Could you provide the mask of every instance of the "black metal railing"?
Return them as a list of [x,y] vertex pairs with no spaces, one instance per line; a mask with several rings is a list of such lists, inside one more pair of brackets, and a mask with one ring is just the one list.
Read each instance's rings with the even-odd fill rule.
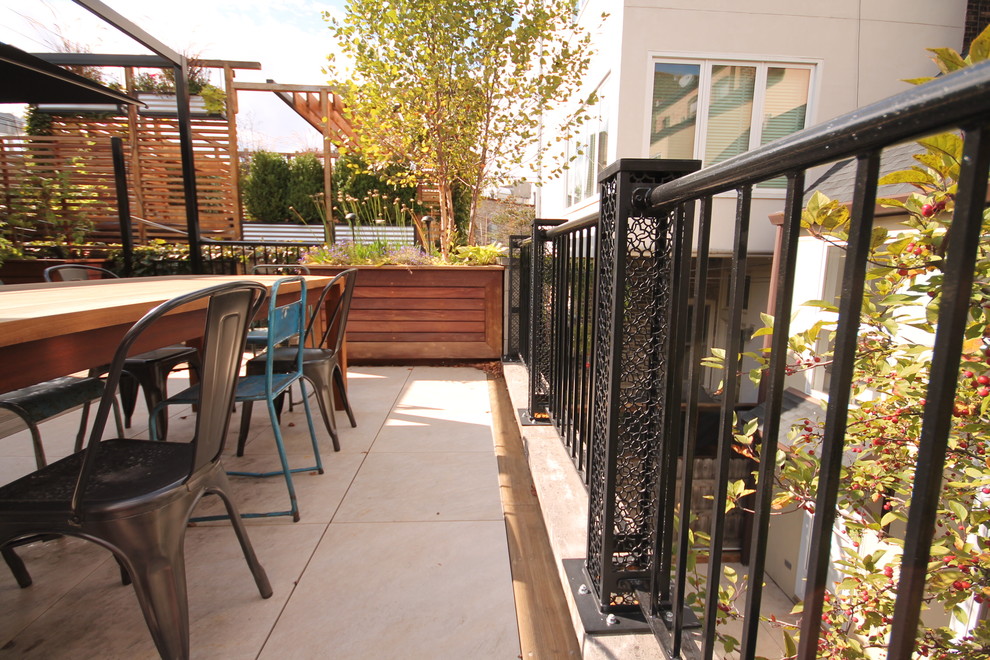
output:
[[[986,200],[990,142],[985,123],[990,115],[990,65],[988,61],[702,170],[685,161],[621,160],[600,175],[600,217],[554,227],[536,226],[530,246],[530,412],[546,411],[580,468],[585,460],[590,502],[587,555],[582,568],[602,614],[639,609],[670,656],[711,658],[715,654],[719,580],[708,581],[700,625],[685,614],[690,525],[692,485],[690,466],[698,437],[697,412],[700,405],[703,313],[691,313],[691,300],[705,300],[714,195],[735,192],[737,202],[726,308],[725,375],[740,372],[753,185],[786,176],[787,194],[771,289],[775,290],[769,367],[764,375],[762,446],[748,554],[748,576],[740,657],[754,659],[766,569],[768,535],[778,437],[781,433],[785,375],[806,170],[841,159],[855,159],[856,172],[827,405],[797,655],[802,660],[818,657],[851,389],[875,207],[881,149],[915,138],[957,128],[964,135],[964,152],[955,200],[952,241],[946,255],[927,399],[923,412],[916,469],[887,658],[906,660],[914,655],[930,549],[938,516],[939,497],[969,302]],[[735,410],[739,402],[738,381],[727,376],[721,394],[707,575],[721,575]],[[587,274],[595,271],[595,291],[586,288]]]
[[[219,241],[208,240],[201,243],[201,261],[203,274],[238,274],[249,273],[253,266],[265,264],[298,264],[306,251],[313,248],[314,244],[302,242]],[[138,247],[130,270],[136,275],[163,275],[192,273],[191,261],[185,256],[171,258],[166,255],[154,254],[144,256]]]

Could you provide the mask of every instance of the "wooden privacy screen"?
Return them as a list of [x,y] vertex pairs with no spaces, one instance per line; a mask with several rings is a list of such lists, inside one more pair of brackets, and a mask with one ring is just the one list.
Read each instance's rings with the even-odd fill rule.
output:
[[[89,240],[120,242],[113,170],[110,155],[110,137],[121,137],[124,143],[132,215],[185,232],[186,216],[177,118],[138,116],[130,124],[126,116],[52,116],[52,136],[0,136],[0,182],[7,197],[16,196],[21,190],[29,193],[40,185],[38,175],[44,172],[62,171],[62,179],[82,188],[72,195],[85,197],[91,201],[67,210],[83,214],[95,225]],[[226,119],[212,117],[192,117],[192,130],[196,169],[198,206],[201,232],[213,238],[234,238],[239,214],[236,186],[233,176],[231,129]],[[178,239],[181,235],[134,221],[134,236],[140,243],[152,238]]]

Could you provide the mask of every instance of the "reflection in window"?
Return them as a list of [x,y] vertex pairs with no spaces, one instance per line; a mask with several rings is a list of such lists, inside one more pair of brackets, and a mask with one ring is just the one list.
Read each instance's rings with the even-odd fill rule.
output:
[[594,105],[587,108],[590,118],[582,127],[577,135],[568,142],[567,155],[569,164],[564,175],[567,207],[577,204],[597,194],[597,176],[606,166],[608,155],[608,119],[606,90],[604,82],[597,91],[597,99]]
[[[699,61],[654,61],[652,108],[650,131],[650,156],[661,158],[699,158],[707,166],[730,158],[804,128],[807,120],[807,108],[813,68],[809,66],[753,62],[719,62],[703,60]],[[784,187],[783,178],[761,183],[760,187]]]
[[654,74],[653,105],[653,115],[651,135],[651,156],[667,158],[689,159],[694,157],[700,66],[695,64],[656,63]]

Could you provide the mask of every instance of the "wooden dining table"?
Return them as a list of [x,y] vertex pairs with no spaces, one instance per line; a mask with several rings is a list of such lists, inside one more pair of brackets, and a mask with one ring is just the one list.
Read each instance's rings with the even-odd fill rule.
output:
[[[109,363],[124,333],[147,312],[159,304],[176,296],[224,282],[251,280],[270,287],[280,276],[242,275],[231,276],[189,275],[9,285],[0,287],[0,394],[9,391]],[[198,308],[167,315],[140,337],[133,352],[141,352],[176,343],[199,340],[203,325],[207,301],[203,300]],[[305,276],[308,300],[314,300],[331,278],[323,276]],[[298,294],[299,286],[293,282],[280,288],[280,297]]]

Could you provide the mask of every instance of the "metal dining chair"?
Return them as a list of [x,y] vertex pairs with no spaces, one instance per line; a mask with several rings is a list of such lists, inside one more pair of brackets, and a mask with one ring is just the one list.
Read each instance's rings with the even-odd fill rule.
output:
[[[313,385],[316,398],[326,427],[331,437],[335,452],[340,450],[339,437],[336,427],[334,409],[334,388],[340,397],[352,427],[358,426],[347,397],[345,380],[341,363],[341,353],[350,306],[358,271],[352,268],[339,273],[324,288],[316,303],[306,328],[305,347],[302,352],[303,377]],[[287,371],[293,368],[297,351],[291,348],[275,347],[272,359],[275,371]],[[251,405],[249,401],[242,409],[237,451],[237,456],[242,456],[250,425]],[[246,367],[246,374],[262,374],[266,367],[268,356],[262,355],[249,360]],[[319,317],[325,313],[327,322],[322,335],[317,338],[314,333]],[[327,309],[327,299],[334,300],[332,309]],[[276,401],[276,411],[280,410],[280,401]],[[338,293],[335,299],[330,297]]]
[[[138,386],[144,393],[146,407],[149,412],[165,397],[167,390],[167,380],[169,373],[182,364],[188,364],[194,370],[198,364],[197,349],[182,345],[172,345],[139,354],[129,358],[125,364],[124,372],[127,377],[121,380],[120,397],[123,410],[125,428],[130,428],[133,414],[136,406]],[[91,279],[115,279],[119,276],[107,269],[81,264],[62,264],[48,267],[43,274],[46,281],[79,281]],[[167,432],[167,418],[163,416],[157,423],[162,436],[158,439],[164,439]],[[89,375],[97,375],[98,368]]]
[[[259,563],[233,501],[228,497],[229,484],[220,459],[225,439],[248,323],[263,302],[266,287],[252,282],[228,282],[174,298],[150,311],[126,333],[115,353],[106,378],[106,386],[86,448],[0,488],[0,546],[40,532],[82,537],[109,549],[126,570],[160,655],[164,658],[189,658],[189,622],[183,547],[189,517],[197,502],[206,494],[218,495],[223,500],[244,554],[263,599],[273,594],[263,567]],[[200,385],[196,399],[198,413],[191,442],[166,442],[120,438],[101,440],[130,348],[165,315],[188,308],[201,309],[206,300]]]
[[[281,469],[265,472],[229,471],[229,475],[257,477],[284,476],[291,506],[288,510],[259,513],[243,513],[243,517],[291,516],[295,522],[299,520],[299,509],[292,478],[292,473],[317,471],[320,475],[324,472],[314,425],[303,380],[302,352],[306,315],[306,285],[302,276],[279,278],[271,287],[267,319],[268,331],[265,368],[262,373],[246,375],[238,380],[234,400],[248,408],[254,401],[263,401],[267,403]],[[280,421],[274,402],[298,381],[300,387],[316,464],[310,467],[290,468],[280,428]],[[281,372],[275,369],[272,357],[274,347],[295,340],[295,344],[284,348],[296,354],[291,369]],[[158,407],[180,404],[195,404],[198,386],[194,386],[162,401]],[[278,304],[279,290],[288,284],[298,284],[300,291],[298,297],[286,304]],[[223,519],[225,515],[196,518],[202,520]],[[151,420],[153,426],[158,415],[154,415]]]
[[[305,264],[257,264],[251,267],[251,274],[268,275],[310,275],[310,269]],[[249,330],[246,344],[248,349],[257,354],[266,347],[268,335],[267,329],[257,323]]]

